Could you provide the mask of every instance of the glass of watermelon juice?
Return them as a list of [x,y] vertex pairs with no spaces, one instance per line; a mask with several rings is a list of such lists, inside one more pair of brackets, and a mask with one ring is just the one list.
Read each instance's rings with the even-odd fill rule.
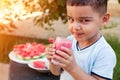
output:
[[[71,49],[72,47],[72,41],[66,38],[62,37],[57,37],[53,44],[55,45],[55,49],[57,50],[61,50],[61,47],[65,47]],[[56,60],[52,59],[52,62]],[[58,62],[58,61],[57,60],[57,62]]]

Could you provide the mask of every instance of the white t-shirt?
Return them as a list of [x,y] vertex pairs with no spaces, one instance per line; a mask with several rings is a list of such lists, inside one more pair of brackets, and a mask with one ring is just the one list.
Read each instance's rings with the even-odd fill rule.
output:
[[[73,36],[72,35],[67,38],[71,40],[72,40],[72,49],[74,53],[75,58],[77,63],[80,67],[81,68],[88,74],[91,75],[91,74],[95,74],[108,80],[111,80],[113,76],[113,70],[116,64],[116,57],[115,53],[108,43],[106,41],[102,35],[94,44],[93,44],[88,47],[81,50],[79,48],[77,44],[77,42]],[[74,80],[71,75],[64,70],[61,74],[60,80]]]

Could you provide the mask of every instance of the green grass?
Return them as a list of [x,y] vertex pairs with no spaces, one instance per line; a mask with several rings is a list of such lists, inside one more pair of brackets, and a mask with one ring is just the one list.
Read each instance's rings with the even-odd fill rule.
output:
[[8,54],[13,50],[13,46],[17,44],[23,44],[27,42],[31,42],[32,43],[33,42],[47,44],[48,42],[48,40],[40,39],[29,38],[17,36],[6,35],[0,34],[0,62],[7,63],[9,62]]
[[116,68],[115,66],[114,73],[113,80],[120,80],[120,67],[119,69],[120,65],[120,42],[117,38],[113,36],[107,35],[106,38],[109,44],[111,45],[115,52],[116,53],[117,61]]

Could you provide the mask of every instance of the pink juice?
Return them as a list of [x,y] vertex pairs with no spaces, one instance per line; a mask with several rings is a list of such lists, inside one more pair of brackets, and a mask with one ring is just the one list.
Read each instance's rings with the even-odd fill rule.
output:
[[[70,49],[72,48],[72,41],[66,38],[57,37],[55,41],[54,42],[54,43],[56,50],[61,50],[61,48],[62,46]],[[52,60],[53,64],[55,62],[59,62],[53,59]],[[58,54],[57,53],[57,55],[58,55]],[[59,54],[59,56],[60,56],[60,55]]]
[[55,43],[54,41],[55,47],[57,50],[61,50],[61,48],[62,46],[67,48],[71,49],[72,45],[72,41],[66,38],[57,37]]

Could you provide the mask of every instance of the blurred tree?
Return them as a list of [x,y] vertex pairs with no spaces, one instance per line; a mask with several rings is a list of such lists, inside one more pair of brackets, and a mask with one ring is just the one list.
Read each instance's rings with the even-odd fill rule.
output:
[[46,23],[51,26],[49,28],[44,28],[48,30],[49,29],[53,29],[51,27],[53,21],[56,20],[60,19],[64,22],[62,23],[66,23],[67,19],[66,21],[66,10],[65,5],[66,7],[66,0],[39,0],[39,3],[41,7],[41,11],[44,13],[42,17],[42,18],[37,17],[34,19],[35,23],[40,25],[43,26],[45,22]]
[[[65,14],[66,10],[65,5],[66,3],[65,2],[67,1],[63,0],[0,0],[0,11],[1,9],[3,10],[7,10],[5,11],[1,11],[6,13],[4,13],[4,18],[6,21],[5,17],[7,17],[7,20],[11,20],[9,21],[17,19],[18,20],[23,20],[23,15],[24,17],[24,19],[28,19],[28,18],[33,17],[33,16],[29,14],[34,14],[36,12],[41,12],[41,14],[39,14],[35,16],[34,16],[34,20],[32,21],[34,21],[36,25],[38,25],[43,28],[47,30],[53,30],[53,28],[51,26],[54,20],[56,20],[61,19],[63,22],[64,24],[67,20],[66,19],[66,12]],[[49,27],[45,27],[44,24],[46,24],[50,25]]]
[[[11,21],[15,19],[20,20],[27,19],[33,17],[34,17],[34,18],[33,22],[34,21],[36,25],[38,25],[43,28],[47,30],[52,30],[54,29],[50,26],[52,25],[54,20],[58,20],[60,19],[64,22],[62,23],[66,23],[67,22],[66,15],[66,7],[65,9],[66,4],[66,0],[0,0],[0,11],[1,9],[5,10],[1,12],[3,13],[4,11],[5,17],[6,18],[8,18],[6,19]],[[41,13],[37,13],[36,17],[35,15],[31,15],[29,14],[34,14],[35,12],[39,12]],[[44,24],[46,24],[50,25],[49,27],[45,27]],[[117,1],[120,3],[120,0]],[[1,18],[1,13],[0,16]]]
[[119,5],[120,4],[120,0],[118,0]]
[[13,20],[11,14],[11,12],[9,11],[11,8],[12,2],[18,1],[16,0],[0,0],[0,31],[5,32],[13,32],[17,27],[14,25]]

